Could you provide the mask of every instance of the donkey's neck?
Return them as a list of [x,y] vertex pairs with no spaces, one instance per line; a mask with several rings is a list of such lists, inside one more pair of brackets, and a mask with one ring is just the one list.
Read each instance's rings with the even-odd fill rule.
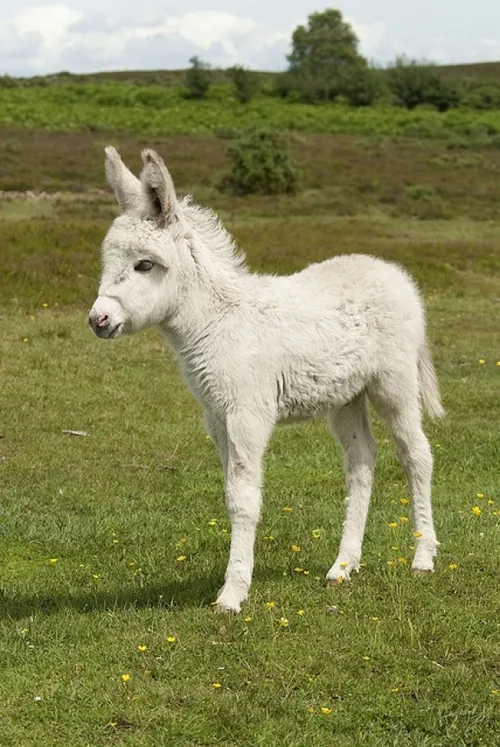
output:
[[193,258],[201,264],[209,264],[208,272],[213,263],[213,271],[219,274],[225,271],[229,274],[235,273],[247,274],[244,255],[237,247],[232,237],[212,210],[198,206],[191,202],[189,197],[182,200],[182,215],[187,225]]
[[221,329],[222,320],[234,309],[244,303],[248,295],[249,288],[253,286],[256,278],[246,267],[244,255],[239,252],[231,237],[212,211],[191,204],[186,200],[183,206],[183,213],[187,226],[185,238],[190,256],[189,265],[179,297],[178,304],[174,314],[161,325],[164,332],[179,356],[183,356],[184,351],[192,352],[199,344],[206,345],[207,338]]

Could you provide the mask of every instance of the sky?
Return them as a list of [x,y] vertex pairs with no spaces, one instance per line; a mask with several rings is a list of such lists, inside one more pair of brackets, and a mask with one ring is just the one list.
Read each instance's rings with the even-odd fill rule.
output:
[[65,71],[77,73],[114,70],[186,68],[192,55],[196,55],[216,68],[238,64],[258,70],[284,70],[292,33],[298,24],[306,23],[309,14],[330,7],[338,8],[353,27],[360,41],[360,52],[372,62],[386,64],[401,54],[442,64],[500,60],[500,2],[496,0],[383,0],[338,0],[329,6],[309,0],[185,0],[181,3],[169,0],[32,0],[0,0],[0,74],[27,76]]

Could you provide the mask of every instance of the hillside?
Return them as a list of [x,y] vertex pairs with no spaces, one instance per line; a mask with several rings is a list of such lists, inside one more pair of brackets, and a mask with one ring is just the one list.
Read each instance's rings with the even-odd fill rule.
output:
[[[37,76],[30,78],[10,79],[25,85],[52,84],[56,82],[67,83],[97,83],[114,82],[127,83],[138,86],[157,85],[182,85],[184,78],[185,70],[127,70],[99,72],[84,74],[75,74],[65,71],[56,74],[44,76]],[[496,62],[470,63],[454,65],[439,66],[435,67],[445,77],[449,79],[466,79],[486,83],[500,83],[500,61]],[[263,71],[256,71],[261,83],[273,83],[280,73]],[[214,82],[221,83],[228,81],[227,71],[220,69],[212,69]]]

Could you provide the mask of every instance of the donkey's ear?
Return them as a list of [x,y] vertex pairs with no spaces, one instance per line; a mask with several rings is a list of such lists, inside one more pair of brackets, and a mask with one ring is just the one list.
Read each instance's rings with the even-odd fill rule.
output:
[[150,215],[156,218],[165,225],[167,225],[176,219],[178,207],[177,199],[173,182],[169,172],[164,163],[163,159],[153,150],[149,149],[142,150],[142,158],[144,163],[144,167],[141,176],[142,187],[146,198],[146,202]]
[[138,178],[133,175],[123,162],[117,150],[111,146],[105,147],[105,171],[108,182],[112,188],[122,212],[126,212],[134,209],[138,207],[142,198],[142,191],[141,184]]

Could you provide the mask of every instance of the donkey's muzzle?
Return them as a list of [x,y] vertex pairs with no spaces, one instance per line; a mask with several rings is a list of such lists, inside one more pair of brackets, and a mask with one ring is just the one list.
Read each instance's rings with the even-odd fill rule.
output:
[[106,314],[96,314],[94,311],[89,314],[88,320],[89,324],[96,335],[101,338],[106,339],[115,337],[121,330],[122,324],[120,323],[113,325],[110,317]]

